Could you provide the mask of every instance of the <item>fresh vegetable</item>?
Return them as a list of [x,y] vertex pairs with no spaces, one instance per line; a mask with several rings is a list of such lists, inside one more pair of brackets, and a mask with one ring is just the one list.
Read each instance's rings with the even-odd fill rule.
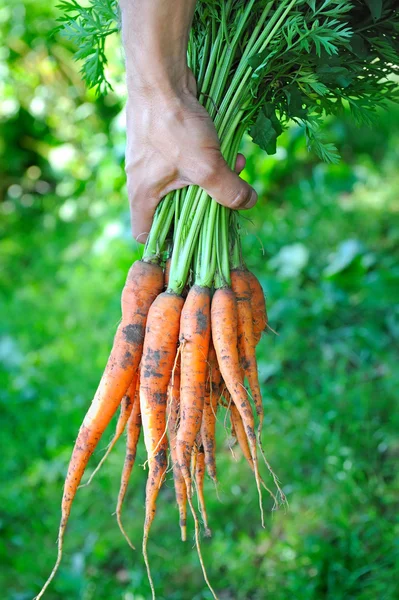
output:
[[206,375],[208,370],[207,361],[210,339],[210,289],[195,284],[191,289],[184,304],[181,316],[180,331],[181,357],[180,402],[180,423],[177,438],[177,456],[180,469],[186,484],[187,495],[191,498],[191,460],[194,444],[201,427],[205,394]]
[[180,354],[177,354],[176,361],[172,373],[168,389],[168,401],[167,418],[170,449],[170,454],[173,466],[173,473],[176,498],[179,511],[179,521],[182,541],[186,541],[187,500],[187,496],[186,485],[179,465],[176,446],[177,444],[177,434],[179,429],[180,415]]
[[253,412],[244,383],[238,352],[237,326],[238,324],[236,299],[233,291],[229,288],[220,288],[215,291],[212,301],[211,312],[212,336],[221,374],[232,400],[237,408],[242,419],[247,437],[253,463],[256,482],[258,491],[262,525],[264,528],[264,521],[260,477],[259,473],[254,419]]
[[143,553],[151,586],[153,596],[155,596],[147,553],[147,541],[151,525],[155,516],[157,495],[164,480],[167,464],[167,442],[166,419],[167,394],[169,382],[175,359],[178,344],[180,316],[184,301],[182,297],[172,293],[164,292],[156,298],[151,307],[148,316],[140,373],[140,401],[142,425],[147,453],[149,470],[146,489],[145,516],[143,543]]
[[141,432],[142,425],[141,414],[140,398],[139,394],[140,390],[140,381],[138,377],[137,380],[133,380],[131,385],[127,393],[132,400],[132,409],[127,424],[126,454],[122,471],[120,487],[117,500],[116,513],[117,522],[122,533],[128,543],[133,550],[135,549],[123,526],[121,517],[123,501],[125,497],[131,474],[136,459],[137,447]]
[[265,333],[268,323],[268,319],[266,307],[266,302],[263,290],[258,280],[254,274],[247,270],[244,271],[242,276],[247,278],[250,289],[253,325],[253,334],[256,346],[259,342],[264,331]]
[[89,485],[106,460],[112,450],[123,433],[130,417],[135,399],[136,387],[136,382],[138,378],[138,371],[134,375],[131,383],[127,391],[120,404],[120,412],[116,427],[115,433],[108,447],[106,452],[86,483],[79,486],[80,487],[85,487]]
[[201,425],[201,439],[204,450],[204,458],[206,467],[208,474],[215,484],[217,483],[216,456],[216,433],[215,428],[219,396],[221,392],[221,375],[212,341],[211,340],[208,355],[208,379],[205,390],[203,415]]
[[65,482],[61,508],[61,519],[58,538],[58,554],[56,563],[46,583],[36,598],[41,598],[56,572],[61,561],[64,535],[75,495],[89,460],[106,428],[111,420],[137,371],[141,357],[147,314],[153,302],[163,288],[163,271],[158,265],[137,261],[130,268],[122,294],[122,318],[117,330],[111,352],[103,375],[91,405],[85,416],[72,453]]
[[194,466],[193,470],[195,473],[195,481],[200,509],[202,519],[204,526],[204,534],[207,538],[211,536],[211,531],[208,525],[208,519],[205,502],[204,491],[205,463],[205,456],[204,449],[200,435],[198,435],[194,453]]

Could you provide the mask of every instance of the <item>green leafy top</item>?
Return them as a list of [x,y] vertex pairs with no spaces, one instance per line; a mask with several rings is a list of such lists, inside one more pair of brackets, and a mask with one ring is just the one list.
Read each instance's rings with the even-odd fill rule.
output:
[[[235,47],[234,59],[228,63],[228,72],[220,72],[226,90],[246,57],[246,67],[251,68],[251,75],[237,105],[237,111],[245,105],[247,110],[243,112],[252,140],[270,154],[276,152],[276,140],[291,120],[303,124],[309,145],[323,160],[336,162],[339,157],[335,147],[324,140],[319,127],[324,116],[339,113],[347,105],[357,121],[372,123],[378,107],[383,106],[387,99],[398,101],[397,75],[399,62],[399,13],[394,0],[283,0],[279,2],[263,0],[198,0],[189,49],[190,65],[199,81],[199,90],[205,77],[206,62],[215,43],[221,49],[231,44],[245,17],[245,26],[240,33],[239,43]],[[75,0],[62,0],[60,7],[63,12],[60,29],[78,48],[75,57],[83,61],[81,70],[85,81],[99,93],[106,93],[112,87],[105,77],[104,68],[106,64],[105,38],[119,29],[119,16],[117,0],[90,0],[90,7],[84,8]],[[200,98],[217,121],[217,102],[222,100],[220,93],[218,97]],[[249,53],[247,46],[257,28],[264,33],[262,47],[252,45]],[[222,30],[222,41],[217,35]]]
[[91,0],[88,7],[83,6],[75,0],[61,0],[57,7],[63,12],[58,20],[61,24],[58,29],[77,49],[74,56],[76,60],[82,61],[81,74],[89,88],[95,88],[97,93],[107,93],[112,87],[105,74],[105,68],[107,61],[105,50],[105,41],[108,36],[118,32],[120,28],[118,0]]

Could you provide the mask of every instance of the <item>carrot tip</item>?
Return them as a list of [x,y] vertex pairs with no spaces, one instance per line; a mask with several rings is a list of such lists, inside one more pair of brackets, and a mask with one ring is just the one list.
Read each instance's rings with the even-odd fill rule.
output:
[[132,550],[136,550],[135,546],[134,546],[126,532],[122,523],[120,513],[117,513],[117,522],[120,530],[122,534],[129,546]]
[[186,542],[187,538],[187,529],[185,525],[180,527],[181,531],[181,540],[182,542]]

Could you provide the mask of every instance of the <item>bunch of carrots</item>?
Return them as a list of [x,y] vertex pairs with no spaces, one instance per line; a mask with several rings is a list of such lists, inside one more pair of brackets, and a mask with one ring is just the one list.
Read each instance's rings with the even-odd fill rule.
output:
[[[256,364],[255,349],[267,324],[266,304],[262,288],[254,274],[244,268],[231,269],[231,286],[223,285],[215,289],[196,283],[179,295],[168,287],[170,261],[163,266],[153,261],[139,260],[130,268],[122,295],[122,317],[103,376],[77,437],[65,482],[58,542],[58,558],[51,576],[37,598],[41,597],[54,575],[61,560],[64,536],[74,499],[89,460],[116,411],[120,407],[115,433],[106,453],[89,479],[89,483],[121,435],[126,430],[126,452],[116,510],[118,524],[129,545],[135,549],[124,529],[121,518],[122,505],[135,461],[137,446],[142,429],[147,453],[148,471],[146,490],[143,552],[153,594],[155,598],[147,553],[148,536],[156,511],[156,501],[166,475],[169,459],[172,463],[176,498],[180,517],[181,539],[186,540],[187,503],[194,518],[196,543],[205,577],[210,588],[200,550],[200,524],[192,501],[194,481],[206,535],[210,535],[204,496],[204,472],[217,484],[215,428],[218,406],[224,405],[230,413],[232,431],[255,477],[263,526],[262,486],[268,490],[259,473],[257,446],[262,450],[260,436],[263,419],[263,409]],[[278,491],[279,499],[270,491],[276,505],[285,498],[267,460]],[[259,423],[256,431],[254,412],[258,415]],[[249,385],[249,392],[244,385],[245,377]]]
[[[64,489],[56,566],[36,599],[40,599],[60,565],[65,531],[74,499],[89,460],[117,409],[121,407],[113,440],[89,482],[123,432],[127,431],[126,453],[116,511],[119,527],[132,547],[121,520],[122,506],[135,459],[138,441],[142,429],[147,453],[148,473],[146,491],[143,553],[154,599],[155,595],[147,553],[148,536],[155,514],[158,495],[166,474],[169,459],[172,463],[182,540],[186,539],[187,504],[193,516],[197,549],[206,582],[216,599],[201,558],[199,520],[193,505],[193,489],[195,485],[206,536],[210,534],[203,490],[205,472],[217,482],[215,425],[219,405],[229,411],[232,431],[255,477],[263,526],[262,488],[267,488],[278,506],[286,500],[262,448],[263,409],[256,359],[256,346],[268,325],[264,293],[255,275],[246,269],[241,249],[238,214],[214,202],[203,189],[191,186],[167,195],[158,207],[141,261],[132,264],[122,294],[122,317],[102,379],[80,429],[70,461]],[[346,102],[356,119],[370,120],[377,107],[397,94],[397,86],[390,75],[398,70],[397,39],[399,16],[394,0],[372,3],[362,0],[351,3],[341,0],[198,0],[189,44],[188,62],[197,82],[198,98],[213,119],[225,159],[233,169],[242,137],[248,130],[254,142],[271,155],[276,151],[276,139],[292,120],[303,125],[309,147],[325,160],[337,161],[335,146],[324,141],[319,129],[324,115],[339,113]],[[91,8],[82,7],[74,0],[63,0],[65,32],[80,48],[76,57],[86,61],[81,72],[91,85],[100,87],[104,80],[104,38],[115,30],[113,22],[118,20],[116,0],[91,0]],[[275,486],[276,497],[260,476],[258,454],[264,459]]]

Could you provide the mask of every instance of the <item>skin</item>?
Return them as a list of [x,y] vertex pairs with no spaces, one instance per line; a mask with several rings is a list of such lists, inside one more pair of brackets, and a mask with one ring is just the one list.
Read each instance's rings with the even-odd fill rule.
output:
[[238,156],[235,172],[230,169],[220,152],[220,145],[214,125],[206,110],[197,100],[195,80],[188,67],[186,54],[189,34],[195,7],[195,0],[153,0],[146,2],[139,0],[121,0],[122,32],[125,55],[128,98],[126,108],[127,124],[126,170],[128,194],[131,209],[132,233],[137,241],[145,242],[157,204],[170,191],[194,184],[201,186],[218,202],[233,209],[251,208],[256,202],[257,196],[255,190],[238,176],[245,163],[244,157]]

